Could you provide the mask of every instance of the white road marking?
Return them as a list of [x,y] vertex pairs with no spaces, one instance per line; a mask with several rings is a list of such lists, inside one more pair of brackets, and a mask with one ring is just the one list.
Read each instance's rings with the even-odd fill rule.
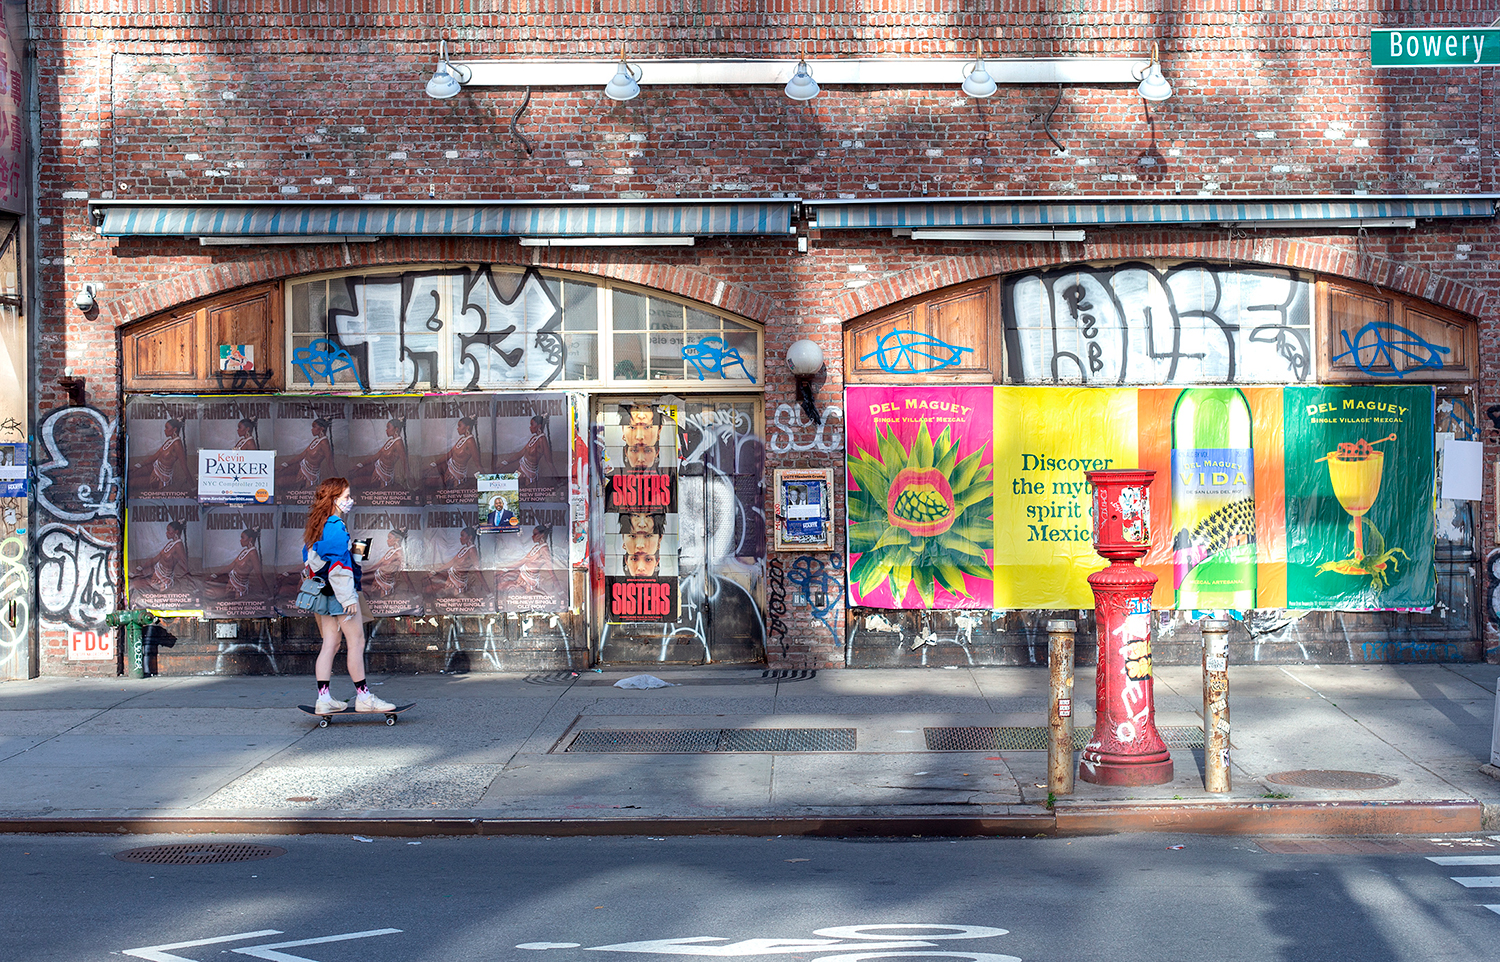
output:
[[1490,904],[1492,905],[1484,905],[1483,907],[1488,909],[1497,914],[1500,914],[1500,905]]
[[1439,865],[1450,866],[1489,865],[1500,865],[1500,855],[1471,855],[1467,856],[1428,856],[1427,860]]
[[933,947],[933,943],[909,939],[882,943],[847,941],[836,939],[750,939],[724,945],[709,945],[705,943],[725,941],[722,937],[686,937],[684,938],[630,942],[586,948],[587,951],[604,951],[725,957],[757,955],[805,953],[830,949],[896,949],[918,947]]
[[284,942],[232,950],[237,953],[276,962],[317,962],[304,957],[282,953],[277,949],[350,940],[399,933],[401,929],[388,928]]
[[1455,881],[1467,888],[1500,888],[1500,876],[1477,876],[1473,877],[1450,877]]
[[178,942],[123,950],[123,954],[155,962],[194,962],[179,956],[170,954],[168,950],[225,943],[225,942],[283,934],[280,930],[259,930],[257,931],[197,940]]

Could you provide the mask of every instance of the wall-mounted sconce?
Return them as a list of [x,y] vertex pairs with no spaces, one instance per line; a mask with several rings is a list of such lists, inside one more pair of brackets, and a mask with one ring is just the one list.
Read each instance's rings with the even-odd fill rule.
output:
[[807,101],[816,97],[820,92],[820,87],[813,78],[809,68],[804,58],[799,57],[794,73],[784,88],[786,96],[797,101]]
[[433,75],[426,85],[426,95],[435,99],[448,99],[458,94],[462,89],[463,85],[472,79],[472,69],[466,65],[450,63],[446,55],[446,40],[440,40],[440,51],[438,63]]
[[976,59],[964,67],[962,73],[963,77],[962,90],[965,95],[976,98],[988,98],[996,93],[998,86],[988,72],[983,56],[982,41],[979,41]]
[[86,313],[96,307],[96,287],[92,284],[84,284],[74,298],[74,305],[81,312]]
[[604,88],[605,96],[616,101],[629,101],[639,96],[640,90],[638,82],[642,76],[641,68],[627,61],[624,47],[622,47],[616,73]]
[[1165,79],[1159,64],[1159,46],[1153,41],[1151,61],[1137,77],[1141,81],[1137,89],[1141,97],[1149,102],[1160,102],[1169,99],[1173,93],[1172,87]]
[[824,361],[822,349],[816,342],[808,339],[801,339],[790,345],[787,352],[787,360],[795,379],[798,398],[804,412],[814,424],[821,424],[821,417],[816,407],[812,383],[813,378],[823,369]]

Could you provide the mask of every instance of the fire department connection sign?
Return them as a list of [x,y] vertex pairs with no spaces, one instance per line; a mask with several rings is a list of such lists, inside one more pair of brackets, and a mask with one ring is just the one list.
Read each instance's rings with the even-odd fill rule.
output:
[[199,503],[242,504],[268,504],[274,502],[274,463],[276,451],[199,449],[198,496]]
[[1500,29],[1482,28],[1444,28],[1418,29],[1373,29],[1371,33],[1371,65],[1377,67],[1408,67],[1431,66],[1477,67],[1500,65]]

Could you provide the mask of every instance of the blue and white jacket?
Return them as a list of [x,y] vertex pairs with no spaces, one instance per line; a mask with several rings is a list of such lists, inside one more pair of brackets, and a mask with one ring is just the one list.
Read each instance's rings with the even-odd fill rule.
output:
[[361,572],[351,553],[351,539],[344,521],[338,515],[331,515],[325,522],[320,539],[312,545],[304,547],[304,576],[318,575],[327,566],[323,576],[337,601],[347,610],[356,604]]

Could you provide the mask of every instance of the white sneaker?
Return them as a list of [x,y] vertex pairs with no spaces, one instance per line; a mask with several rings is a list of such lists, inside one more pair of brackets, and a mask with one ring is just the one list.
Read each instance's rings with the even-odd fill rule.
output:
[[334,699],[329,693],[324,693],[319,696],[314,706],[314,712],[317,714],[329,714],[344,711],[347,707],[347,702]]
[[367,692],[356,692],[355,703],[355,712],[389,712],[395,707],[392,703],[385,701],[372,693]]

